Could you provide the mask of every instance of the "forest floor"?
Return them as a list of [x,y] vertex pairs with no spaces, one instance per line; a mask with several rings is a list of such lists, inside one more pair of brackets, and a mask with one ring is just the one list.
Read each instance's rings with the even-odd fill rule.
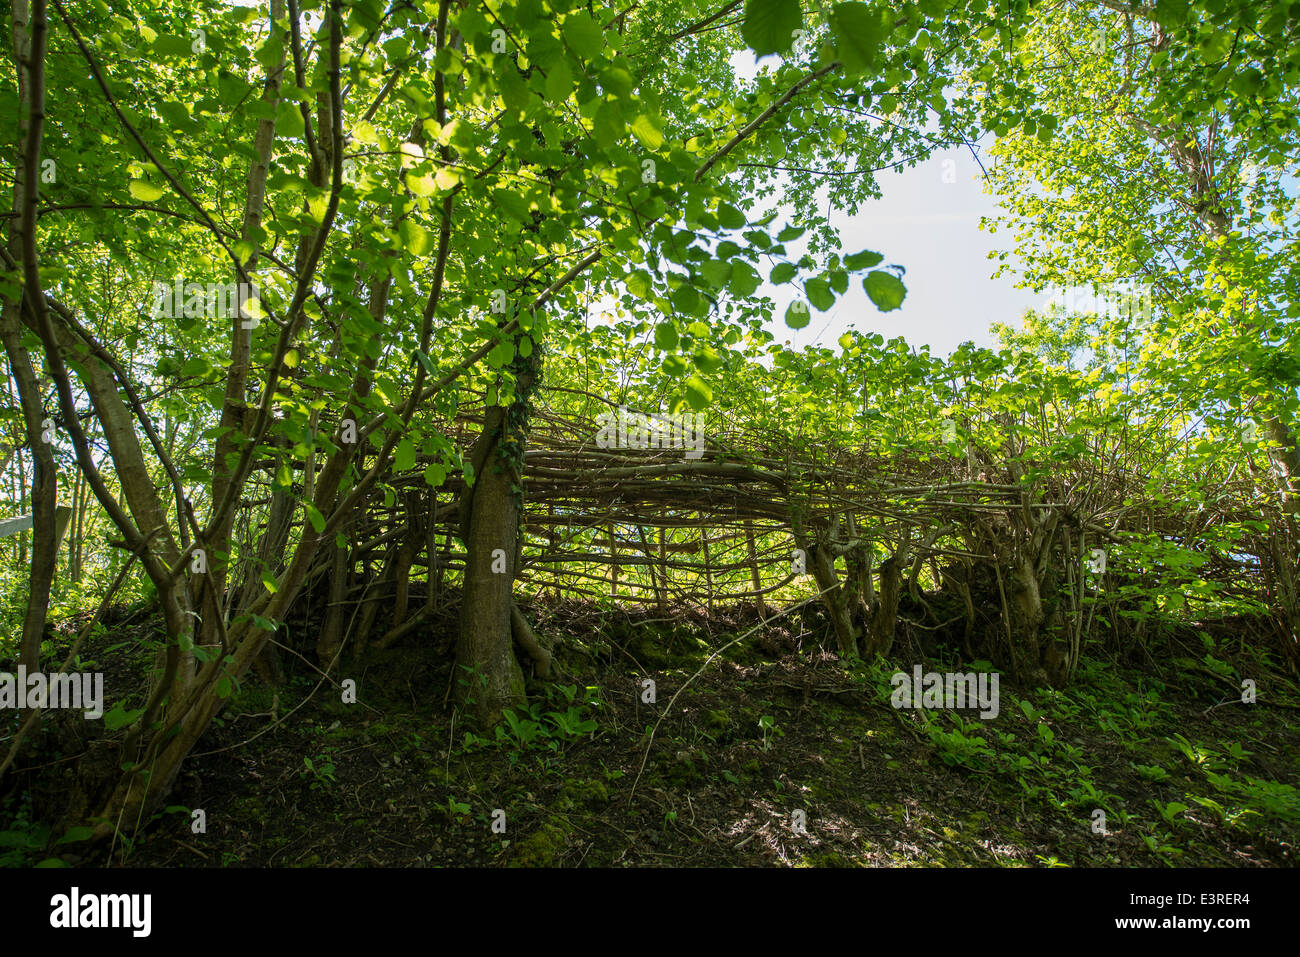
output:
[[[733,645],[700,670],[710,652],[757,623],[750,608],[675,619],[599,612],[590,606],[536,608],[539,632],[556,642],[558,679],[529,683],[533,710],[491,736],[468,735],[452,711],[451,619],[433,624],[425,640],[346,662],[339,676],[356,680],[357,703],[344,703],[338,687],[286,655],[287,682],[274,691],[249,676],[186,765],[168,803],[135,841],[94,848],[72,842],[51,849],[70,864],[148,866],[1295,866],[1300,820],[1300,740],[1294,683],[1260,680],[1258,702],[1240,702],[1240,678],[1268,673],[1237,635],[1187,631],[1199,647],[1161,654],[1162,669],[1086,659],[1066,690],[1020,688],[1002,675],[998,717],[895,709],[889,704],[891,664],[844,666],[818,648],[806,621],[784,618]],[[136,645],[114,628],[83,654],[112,676],[113,659]],[[191,810],[204,810],[207,832],[193,834]],[[645,675],[655,680],[655,703],[646,703]],[[969,670],[933,662],[926,669]]]

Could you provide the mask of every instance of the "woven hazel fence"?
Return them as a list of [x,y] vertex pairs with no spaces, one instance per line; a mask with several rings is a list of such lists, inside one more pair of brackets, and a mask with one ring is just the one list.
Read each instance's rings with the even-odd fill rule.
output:
[[[834,447],[717,428],[697,448],[601,448],[597,420],[543,412],[534,417],[520,475],[521,523],[515,594],[670,611],[742,603],[764,610],[820,593],[842,652],[862,648],[887,651],[892,644],[900,600],[920,601],[929,616],[911,622],[938,631],[955,617],[925,604],[924,593],[944,590],[961,602],[956,629],[966,647],[1000,645],[1007,654],[1039,662],[1048,646],[1062,646],[1066,673],[1077,663],[1080,644],[1105,621],[1117,641],[1131,625],[1133,603],[1123,585],[1173,580],[1175,569],[1127,557],[1133,537],[1202,551],[1195,576],[1214,582],[1219,596],[1260,597],[1275,614],[1279,639],[1293,659],[1295,639],[1285,556],[1296,554],[1288,523],[1279,520],[1226,552],[1199,546],[1208,528],[1260,515],[1247,484],[1225,488],[1214,511],[1190,514],[1176,502],[1151,504],[1142,475],[1085,467],[1053,470],[1042,482],[1014,481],[1024,465],[982,466],[944,446],[890,452]],[[465,558],[460,511],[465,477],[453,469],[433,488],[424,471],[435,459],[419,455],[413,468],[391,474],[358,510],[335,555],[317,565],[308,584],[328,606],[349,606],[347,632],[386,645],[416,633],[427,620],[455,607]],[[451,442],[468,449],[483,419],[466,413],[443,430]]]

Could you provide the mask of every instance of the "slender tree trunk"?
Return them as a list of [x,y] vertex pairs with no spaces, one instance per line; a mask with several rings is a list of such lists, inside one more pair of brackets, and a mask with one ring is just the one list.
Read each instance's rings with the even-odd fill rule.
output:
[[615,536],[614,525],[609,525],[608,530],[608,537],[610,561],[610,598],[616,601],[618,592],[619,567],[617,561],[617,545]]
[[747,550],[747,555],[751,576],[751,582],[755,593],[754,606],[757,613],[761,616],[766,614],[765,603],[760,593],[762,585],[757,555],[755,536],[752,521],[746,519],[744,524]]
[[[23,456],[18,456],[18,468],[17,472],[19,505],[19,514],[26,514],[28,509],[28,492],[26,463]],[[27,532],[22,532],[15,536],[17,543],[18,562],[20,566],[25,566],[27,562]]]
[[390,628],[395,629],[402,625],[406,618],[409,600],[410,571],[418,545],[414,537],[418,530],[413,527],[408,530],[408,537],[400,549],[396,559],[395,576],[396,587]]
[[512,585],[516,570],[518,511],[511,488],[513,466],[500,450],[507,410],[497,407],[489,411],[473,462],[484,461],[484,467],[477,470],[471,497],[465,544],[467,551],[457,653],[458,680],[462,704],[471,709],[483,728],[499,723],[503,710],[524,704],[524,677],[513,650],[511,617],[513,605]]
[[708,530],[703,521],[704,516],[700,513],[699,518],[701,522],[701,538],[706,589],[706,608],[709,615],[713,615],[714,605],[714,590]]
[[857,638],[850,612],[847,590],[839,581],[834,565],[833,552],[825,540],[811,541],[803,529],[796,525],[794,532],[797,546],[804,551],[809,570],[813,576],[822,602],[830,617],[841,658],[847,660],[858,655]]
[[74,581],[80,580],[83,572],[84,552],[84,544],[87,528],[88,498],[84,475],[77,471],[74,482],[74,515],[73,532],[69,542],[69,578]]
[[482,728],[499,723],[503,710],[525,704],[523,673],[514,651],[513,584],[521,556],[519,529],[523,479],[521,472],[527,435],[528,401],[540,372],[540,355],[535,349],[527,359],[518,358],[512,366],[516,376],[516,401],[508,408],[492,407],[487,414],[482,432],[471,454],[475,477],[461,530],[467,551],[456,662],[461,703],[472,711]]
[[[231,321],[231,361],[227,371],[225,394],[220,421],[222,431],[215,444],[211,498],[214,508],[218,508],[236,479],[228,462],[240,449],[239,441],[246,438],[245,421],[249,411],[246,398],[250,371],[253,324],[237,313]],[[263,89],[262,100],[267,112],[258,122],[253,148],[257,158],[250,164],[240,239],[256,244],[261,225],[268,173],[270,169],[275,139],[276,110],[281,97],[281,81],[286,55],[282,46],[277,64],[269,68]],[[216,593],[208,596],[213,612],[219,614],[227,580],[229,559],[213,553],[231,551],[234,508],[219,516],[219,522],[207,543],[211,588]],[[275,23],[285,16],[285,0],[270,0],[271,23]],[[258,263],[255,252],[243,269],[251,277],[255,276]],[[209,591],[206,582],[200,592]]]
[[657,535],[659,579],[658,600],[658,611],[662,614],[667,614],[670,599],[669,592],[669,575],[667,562],[666,529],[660,526]]
[[905,539],[896,548],[893,554],[880,564],[880,577],[879,600],[875,607],[871,618],[869,650],[882,655],[888,655],[891,650],[896,633],[898,604],[904,575],[910,564],[909,545]]
[[[33,454],[34,468],[31,496],[33,517],[29,591],[20,644],[19,664],[37,671],[51,588],[57,564],[55,513],[57,494],[57,472],[53,455],[53,421],[47,431],[40,386],[30,356],[22,342],[21,299],[6,298],[0,310],[0,335],[18,391],[29,446]],[[27,0],[12,0],[12,49],[18,81],[18,140],[24,152],[28,152],[29,125],[33,96],[43,96],[42,90],[32,91],[30,57],[46,55],[43,48],[34,52],[29,28],[29,5]],[[31,175],[30,165],[22,160],[16,164],[12,209],[21,211],[39,189],[39,180]],[[10,257],[16,262],[23,262],[26,256],[22,217],[12,219],[7,246]],[[43,24],[38,24],[38,33],[43,31]]]

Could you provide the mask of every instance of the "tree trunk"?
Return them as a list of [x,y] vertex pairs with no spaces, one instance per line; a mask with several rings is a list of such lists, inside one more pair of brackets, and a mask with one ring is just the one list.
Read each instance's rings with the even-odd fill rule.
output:
[[714,609],[714,589],[709,542],[708,528],[704,524],[704,514],[699,512],[699,518],[701,525],[701,539],[703,555],[704,573],[706,588],[706,606],[708,614],[712,616]]
[[847,591],[839,582],[834,566],[833,553],[827,541],[810,541],[802,529],[795,527],[796,545],[805,551],[807,562],[821,596],[821,600],[831,619],[841,658],[847,660],[858,655],[857,638],[850,611]]
[[[228,460],[240,451],[239,443],[246,438],[246,421],[250,412],[246,399],[252,358],[252,324],[237,310],[230,327],[231,360],[227,369],[224,398],[220,420],[221,431],[215,443],[212,468],[211,503],[216,510],[236,482]],[[266,111],[258,121],[253,148],[256,156],[250,166],[242,221],[241,240],[252,243],[254,251],[245,264],[244,271],[251,279],[259,267],[256,236],[261,229],[267,181],[275,142],[276,111],[281,95],[281,81],[285,63],[285,49],[282,45],[276,64],[268,68],[261,101]],[[206,545],[211,572],[208,580],[201,584],[199,606],[203,605],[202,593],[208,592],[214,614],[220,614],[226,587],[232,549],[233,507],[217,515],[217,522]],[[286,16],[284,0],[272,0],[269,12],[273,24]],[[314,185],[322,186],[318,170]]]
[[667,562],[666,531],[663,527],[659,527],[657,535],[659,579],[660,585],[658,595],[658,609],[661,614],[667,614],[669,599],[669,575]]
[[510,367],[516,378],[516,400],[508,407],[490,407],[482,432],[471,453],[475,479],[461,504],[462,534],[467,550],[457,652],[459,698],[463,707],[471,708],[481,727],[491,727],[500,721],[503,710],[524,705],[524,677],[513,646],[513,582],[518,572],[521,550],[519,527],[522,498],[522,468],[528,428],[529,398],[540,372],[540,353],[535,348],[527,358],[517,357]]
[[[17,299],[6,298],[0,311],[0,335],[17,388],[29,446],[33,452],[34,471],[31,495],[33,516],[30,584],[21,637],[19,663],[31,670],[37,670],[50,593],[56,567],[55,509],[57,496],[57,472],[53,455],[53,428],[46,429],[40,385],[29,354],[24,345],[21,315],[23,294]],[[43,40],[39,53],[33,53],[26,0],[15,0],[12,9],[12,47],[18,84],[18,142],[27,150],[33,96],[42,96],[40,83],[34,93],[29,77],[32,55],[44,57]],[[15,164],[12,208],[19,211],[30,202],[40,187],[24,161]],[[24,219],[13,218],[7,242],[9,257],[20,263],[25,257]],[[43,37],[44,23],[37,24],[38,37]]]
[[747,550],[747,555],[751,576],[751,581],[755,595],[754,601],[755,609],[761,618],[766,612],[764,601],[760,593],[762,589],[762,584],[757,557],[755,537],[752,521],[746,519],[744,524]]
[[[511,615],[513,606],[512,589],[517,552],[518,512],[512,489],[512,464],[501,455],[500,443],[507,411],[499,407],[490,409],[472,461],[484,460],[484,467],[477,469],[472,490],[465,541],[467,552],[457,651],[458,682],[462,704],[472,711],[484,729],[500,722],[503,709],[524,705],[524,678],[513,649]],[[479,445],[488,450],[483,456]]]
[[608,529],[608,537],[610,561],[610,597],[613,601],[617,599],[618,588],[619,568],[617,561],[617,549],[614,528],[611,524]]
[[323,667],[328,669],[334,661],[343,640],[345,612],[344,602],[346,594],[350,548],[346,547],[340,548],[335,543],[331,557],[325,617],[316,646],[316,654]]
[[869,650],[882,655],[889,655],[896,633],[898,603],[905,569],[909,567],[908,542],[902,541],[891,556],[880,564],[880,576],[879,601],[875,606],[871,619]]

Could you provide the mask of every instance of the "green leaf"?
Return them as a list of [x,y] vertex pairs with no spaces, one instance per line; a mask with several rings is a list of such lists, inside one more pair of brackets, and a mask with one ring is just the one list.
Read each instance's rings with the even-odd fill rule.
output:
[[906,288],[900,279],[891,273],[874,269],[863,279],[863,286],[871,301],[882,311],[886,312],[899,308],[906,294]]
[[804,289],[810,303],[820,311],[827,311],[834,305],[836,298],[827,281],[821,278],[817,277],[807,280],[804,284]]
[[649,115],[642,113],[637,116],[630,126],[631,132],[646,149],[657,150],[663,145],[664,139],[663,133],[656,121]]
[[721,260],[709,260],[701,265],[700,269],[706,282],[713,288],[720,288],[725,285],[730,278],[732,271],[732,263]]
[[528,109],[531,99],[531,95],[526,83],[519,73],[513,62],[507,59],[501,72],[499,82],[499,88],[502,99],[507,109],[516,113],[521,113]]
[[712,374],[722,367],[726,360],[712,347],[705,345],[696,350],[692,358],[697,368],[707,374]]
[[495,346],[488,354],[487,359],[490,366],[495,369],[500,369],[514,359],[515,355],[515,348],[513,343],[509,341],[502,341]]
[[562,60],[548,71],[545,84],[545,93],[548,100],[553,103],[560,103],[567,99],[574,87],[573,73],[567,61]]
[[416,349],[414,352],[417,359],[429,374],[433,375],[437,375],[437,368],[433,363],[430,357],[420,349]]
[[276,135],[291,138],[303,138],[305,129],[303,117],[297,103],[284,99],[279,105],[276,114]]
[[68,830],[56,843],[61,844],[72,843],[88,840],[94,835],[94,829],[87,826],[77,826]]
[[261,572],[261,581],[270,594],[275,594],[278,590],[278,582],[275,577],[268,571]]
[[161,37],[153,44],[152,51],[155,55],[174,57],[186,57],[193,56],[193,42],[190,38],[181,36],[168,34]]
[[425,468],[424,474],[424,478],[427,484],[434,488],[441,487],[446,479],[447,471],[446,467],[438,463],[434,463]]
[[488,21],[478,10],[468,6],[456,15],[456,24],[458,29],[465,38],[473,39],[488,31],[489,27]]
[[407,175],[405,181],[407,189],[414,195],[418,197],[428,197],[434,194],[437,188],[434,174],[430,173],[422,176]]
[[403,438],[397,445],[394,455],[394,468],[399,472],[405,472],[410,470],[415,466],[416,450],[414,445],[409,438]]
[[773,283],[781,284],[787,282],[797,274],[797,268],[794,264],[786,262],[782,262],[775,267],[770,274],[770,278]]
[[629,274],[625,281],[628,291],[639,299],[646,300],[651,299],[652,279],[648,272],[638,269]]
[[679,345],[679,334],[675,324],[668,322],[661,322],[655,326],[654,336],[656,347],[665,352],[675,352]]
[[493,199],[507,215],[519,222],[531,222],[530,205],[528,201],[516,192],[506,189],[493,190]]
[[418,224],[408,219],[402,222],[399,228],[399,233],[404,247],[414,256],[422,256],[428,253],[434,246],[434,235]]
[[624,134],[625,129],[621,110],[615,102],[607,101],[601,104],[593,119],[593,132],[598,144],[605,148],[609,148],[617,144]]
[[310,523],[317,534],[322,534],[326,524],[323,514],[310,502],[305,502],[304,505],[306,515]]
[[689,285],[684,285],[670,293],[670,300],[678,311],[687,315],[698,315],[707,310],[707,305],[703,301],[695,288]]
[[106,730],[112,731],[131,723],[143,713],[143,709],[126,710],[120,701],[114,707],[103,715],[103,724]]
[[738,208],[726,203],[721,203],[718,208],[717,215],[720,227],[731,230],[743,228],[747,223],[746,217]]
[[153,202],[161,198],[165,194],[163,189],[146,181],[137,179],[129,182],[128,188],[132,197],[143,202]]
[[798,329],[806,327],[810,321],[810,311],[807,303],[800,300],[793,300],[788,307],[784,316],[785,324],[792,329]]
[[351,137],[361,144],[373,145],[378,143],[378,135],[372,124],[367,121],[361,120],[353,128]]
[[604,47],[603,31],[597,22],[586,11],[579,11],[568,16],[562,26],[562,33],[570,48],[582,58],[590,59],[596,56]]
[[794,32],[803,26],[803,16],[799,0],[746,0],[741,31],[742,38],[758,57],[790,49],[794,42]]
[[682,356],[675,354],[666,357],[663,363],[663,370],[666,375],[673,378],[678,377],[685,373],[688,368],[688,363]]
[[601,72],[599,79],[602,89],[607,93],[619,98],[627,97],[633,90],[635,83],[630,73],[621,66],[615,65]]
[[267,40],[256,50],[255,55],[261,65],[268,70],[274,69],[282,62],[285,54],[285,45],[281,34],[277,31],[269,31]]
[[712,400],[712,390],[698,376],[692,375],[684,382],[685,396],[688,404],[694,411],[702,411],[708,407]]
[[845,257],[843,262],[847,270],[856,271],[877,265],[883,261],[883,256],[875,251],[864,250]]
[[729,291],[737,298],[746,298],[754,293],[760,284],[760,278],[757,272],[746,262],[739,260],[734,260],[732,264],[732,272],[729,284]]
[[888,32],[888,27],[884,20],[885,11],[860,2],[837,3],[831,13],[831,27],[836,46],[837,56],[849,76],[861,75],[872,67]]

